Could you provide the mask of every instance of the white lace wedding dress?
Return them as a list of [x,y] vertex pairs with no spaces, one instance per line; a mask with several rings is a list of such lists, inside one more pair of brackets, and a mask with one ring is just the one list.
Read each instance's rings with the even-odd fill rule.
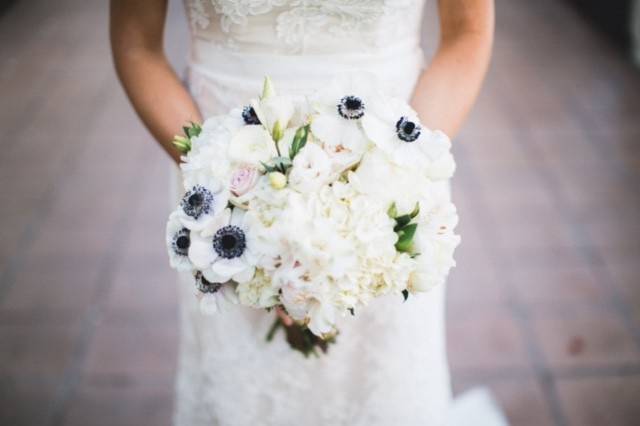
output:
[[[432,426],[445,424],[451,398],[444,338],[444,287],[402,302],[402,297],[391,297],[381,300],[341,323],[339,339],[326,357],[306,359],[289,348],[281,333],[270,344],[264,340],[274,314],[232,306],[216,317],[202,316],[198,310],[191,277],[183,277],[181,285],[182,334],[177,383],[175,423],[182,426],[217,425],[233,426],[268,425]],[[350,70],[365,70],[375,73],[391,92],[409,99],[423,64],[423,55],[419,42],[423,0],[186,0],[186,9],[191,28],[189,87],[204,116],[225,113],[232,107],[244,105],[259,92],[264,75],[270,75],[279,91],[301,93],[319,88],[334,75]]]

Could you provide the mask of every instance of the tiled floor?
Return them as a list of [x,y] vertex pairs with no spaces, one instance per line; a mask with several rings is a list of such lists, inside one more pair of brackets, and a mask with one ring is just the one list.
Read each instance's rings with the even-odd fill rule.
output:
[[[481,100],[455,145],[459,166],[454,193],[461,212],[459,266],[451,276],[449,296],[449,347],[456,391],[484,384],[491,388],[514,425],[637,425],[640,419],[640,156],[640,75],[565,3],[555,0],[499,0],[495,58]],[[163,251],[162,236],[167,204],[168,162],[137,121],[113,75],[106,36],[107,2],[101,0],[19,1],[0,17],[0,121],[2,150],[0,160],[0,425],[168,425],[170,420],[177,333],[174,283]],[[179,12],[170,18],[168,44],[172,56],[181,64],[186,36]],[[430,15],[425,35],[433,47],[435,20]]]

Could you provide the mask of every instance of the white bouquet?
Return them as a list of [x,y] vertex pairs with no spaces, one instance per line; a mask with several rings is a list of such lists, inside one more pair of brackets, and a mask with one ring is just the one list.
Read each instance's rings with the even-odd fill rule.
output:
[[[431,131],[420,124],[416,113],[403,101],[383,95],[371,75],[342,76],[320,92],[303,98],[276,94],[270,79],[266,78],[262,95],[243,108],[234,109],[228,114],[207,119],[202,126],[193,123],[172,141],[184,154],[182,167],[185,195],[168,220],[166,239],[172,268],[192,273],[202,313],[214,313],[230,302],[258,309],[283,309],[296,323],[303,346],[293,344],[307,355],[331,342],[337,332],[336,323],[341,316],[352,315],[374,298],[392,294],[405,298],[443,283],[454,262],[453,253],[460,240],[454,231],[458,218],[447,187],[455,168],[448,137],[440,131]],[[282,322],[278,317],[269,338]]]

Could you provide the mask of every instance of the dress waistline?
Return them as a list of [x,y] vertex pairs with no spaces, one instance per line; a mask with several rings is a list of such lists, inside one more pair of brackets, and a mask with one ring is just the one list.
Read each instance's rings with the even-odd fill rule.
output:
[[240,52],[217,46],[213,46],[202,40],[195,40],[193,50],[188,71],[231,90],[259,93],[264,77],[268,76],[273,79],[277,87],[292,93],[304,93],[318,88],[319,84],[330,79],[336,75],[347,72],[367,71],[375,74],[388,92],[400,96],[405,96],[412,90],[420,71],[424,65],[424,53],[415,40],[411,40],[378,50],[374,53],[349,53],[284,55]]

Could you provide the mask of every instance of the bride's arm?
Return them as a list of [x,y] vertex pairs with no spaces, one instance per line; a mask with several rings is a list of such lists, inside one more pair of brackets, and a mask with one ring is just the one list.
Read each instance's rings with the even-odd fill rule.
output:
[[438,0],[441,33],[439,46],[430,65],[420,77],[413,95],[412,103],[424,124],[433,129],[440,129],[453,138],[470,110],[478,94],[488,67],[493,40],[494,20],[494,0]]
[[180,153],[170,144],[174,135],[180,133],[183,125],[188,121],[201,122],[201,116],[193,100],[168,62],[163,49],[163,36],[167,7],[167,0],[110,0],[110,31],[112,51],[117,73],[137,113],[155,138],[175,161],[179,162]]

